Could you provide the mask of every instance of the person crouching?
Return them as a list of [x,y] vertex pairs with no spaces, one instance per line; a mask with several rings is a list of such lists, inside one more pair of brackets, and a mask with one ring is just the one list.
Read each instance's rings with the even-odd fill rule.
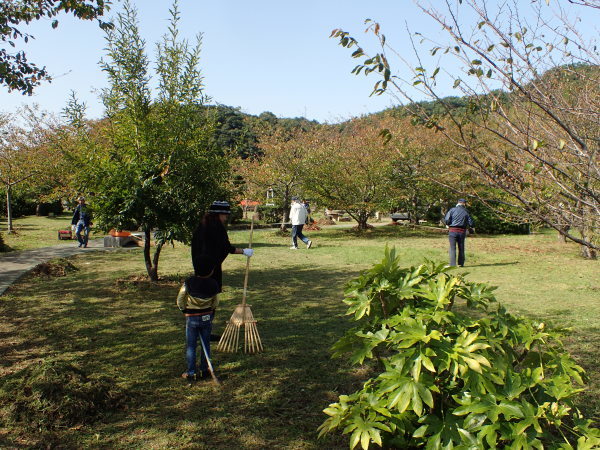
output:
[[[186,379],[191,386],[197,379],[205,379],[209,377],[207,356],[210,359],[210,339],[215,312],[218,302],[219,285],[211,276],[216,265],[215,259],[208,255],[199,255],[196,262],[196,274],[186,279],[179,291],[177,299],[177,306],[184,314],[186,318],[186,355],[187,371],[181,375]],[[207,354],[200,346],[200,359],[199,372],[196,367],[196,356],[199,337]]]

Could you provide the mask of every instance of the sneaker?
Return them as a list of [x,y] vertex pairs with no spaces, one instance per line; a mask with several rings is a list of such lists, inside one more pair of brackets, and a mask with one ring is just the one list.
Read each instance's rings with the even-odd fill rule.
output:
[[312,245],[312,241],[310,239],[306,245],[308,250],[309,249],[310,249]]
[[295,246],[291,246],[290,249],[298,250],[297,249],[299,248]]

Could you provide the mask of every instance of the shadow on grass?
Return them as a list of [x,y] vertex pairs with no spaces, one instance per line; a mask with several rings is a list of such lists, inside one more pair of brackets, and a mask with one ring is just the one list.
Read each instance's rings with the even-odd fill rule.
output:
[[[428,229],[404,227],[405,226],[379,226],[362,232],[355,231],[349,228],[341,229],[327,229],[327,240],[347,240],[349,236],[354,236],[363,239],[399,239],[416,237],[423,238],[439,238],[445,233]],[[310,232],[316,235],[320,232]]]
[[497,266],[501,266],[516,265],[521,263],[519,261],[515,261],[513,262],[493,263],[473,264],[469,264],[465,266],[465,268],[474,267],[478,267]]

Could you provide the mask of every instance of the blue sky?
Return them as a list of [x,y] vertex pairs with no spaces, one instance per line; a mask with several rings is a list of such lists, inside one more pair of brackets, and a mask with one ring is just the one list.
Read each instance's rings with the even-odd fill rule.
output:
[[[388,35],[403,35],[404,20],[416,26],[422,23],[423,17],[410,0],[347,1],[313,0],[290,2],[278,0],[263,0],[252,2],[237,0],[180,0],[181,22],[181,35],[193,41],[197,33],[204,32],[201,64],[208,95],[216,102],[241,108],[245,112],[253,114],[269,111],[281,117],[303,116],[321,121],[334,121],[381,110],[393,104],[389,97],[369,97],[375,78],[357,77],[349,73],[356,64],[348,50],[341,47],[329,35],[334,28],[344,28],[357,35],[363,35],[365,17],[376,19],[389,26]],[[65,105],[70,90],[76,91],[78,97],[87,103],[89,117],[101,117],[103,109],[94,90],[106,86],[106,80],[98,65],[105,46],[103,33],[94,23],[78,21],[62,15],[58,29],[52,30],[48,19],[33,24],[26,29],[37,38],[23,47],[31,60],[47,67],[54,78],[53,83],[40,85],[30,98],[15,92],[0,91],[0,110],[13,111],[22,103],[38,103],[42,109],[57,112]],[[154,57],[155,44],[166,31],[170,0],[134,0],[139,14],[141,32],[146,41],[149,54]],[[108,16],[121,6],[116,2]]]
[[[379,21],[389,41],[399,52],[410,51],[406,28],[434,36],[438,29],[410,0],[379,0],[370,2],[362,0],[307,0],[300,2],[288,2],[280,0],[263,0],[252,2],[237,0],[179,0],[181,36],[193,41],[197,33],[203,32],[202,59],[201,64],[207,92],[214,102],[239,107],[245,112],[252,114],[270,111],[280,117],[305,117],[322,121],[335,122],[387,108],[397,102],[386,96],[368,97],[376,77],[353,76],[350,72],[358,62],[350,57],[350,51],[341,47],[329,35],[334,28],[343,28],[356,37],[364,37],[364,19],[369,18]],[[24,103],[36,103],[46,110],[59,113],[72,89],[88,107],[88,117],[98,118],[104,113],[96,91],[106,85],[106,78],[97,64],[104,53],[105,42],[103,32],[92,22],[78,21],[68,16],[61,16],[59,28],[53,30],[48,19],[34,23],[26,29],[37,38],[23,47],[32,61],[47,67],[54,78],[53,83],[39,86],[32,97],[0,90],[0,110],[13,111]],[[149,56],[154,57],[155,44],[166,31],[171,0],[132,0],[138,9],[141,32],[146,41]],[[117,0],[108,16],[113,15],[121,6]]]

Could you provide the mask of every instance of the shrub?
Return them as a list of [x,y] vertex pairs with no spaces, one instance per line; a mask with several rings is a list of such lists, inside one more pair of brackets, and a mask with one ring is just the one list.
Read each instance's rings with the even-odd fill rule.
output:
[[[573,398],[584,383],[584,372],[565,351],[555,332],[546,329],[543,323],[536,323],[510,314],[494,301],[493,287],[466,281],[462,275],[449,274],[445,266],[427,262],[417,267],[399,268],[395,250],[387,250],[383,261],[348,284],[344,301],[349,307],[348,312],[358,324],[334,345],[334,356],[349,355],[353,364],[367,363],[374,366],[375,375],[366,381],[361,390],[349,395],[342,395],[324,411],[329,417],[320,427],[320,435],[337,430],[350,435],[350,449],[360,444],[365,450],[373,443],[387,448],[467,449],[472,448],[564,448],[599,448],[600,432],[573,406]],[[459,312],[454,310],[457,301],[464,302]]]
[[229,219],[232,224],[239,222],[243,217],[243,209],[241,206],[237,205],[232,205],[231,208],[231,214]]
[[261,205],[259,208],[259,212],[262,220],[266,223],[280,223],[282,219],[283,213],[283,209],[276,206],[269,206]]
[[476,232],[488,234],[529,234],[530,228],[528,223],[520,224],[506,221],[491,209],[482,203],[476,201],[468,205],[468,209],[470,213],[475,221]]
[[50,203],[41,203],[37,204],[36,209],[36,215],[41,216],[48,216],[50,212],[55,215],[59,215],[63,212],[63,208],[62,204],[60,200],[55,201]]
[[126,395],[122,390],[117,388],[113,379],[105,376],[97,377],[89,376],[82,368],[80,364],[57,359],[50,359],[21,370],[3,379],[0,385],[0,407],[6,411],[5,416],[12,422],[33,430],[52,430],[63,427],[70,427],[94,422],[107,412],[121,407],[124,403]]

